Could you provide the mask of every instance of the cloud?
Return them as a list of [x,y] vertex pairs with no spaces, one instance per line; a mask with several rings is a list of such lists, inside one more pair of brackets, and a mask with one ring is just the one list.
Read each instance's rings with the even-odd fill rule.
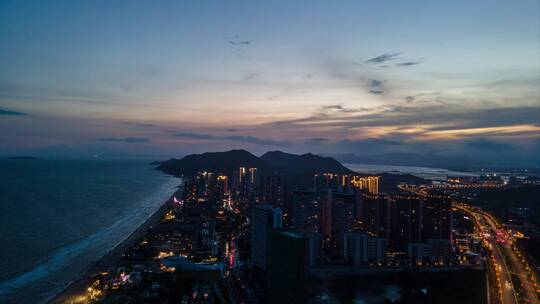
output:
[[246,45],[250,44],[250,41],[230,41],[228,42],[232,45]]
[[243,80],[246,81],[252,80],[259,77],[260,75],[260,73],[254,72],[250,73],[248,73],[244,76]]
[[332,105],[322,106],[321,109],[323,113],[329,112],[348,113],[355,113],[360,112],[366,110],[363,108],[347,108],[340,104],[336,104]]
[[225,140],[242,142],[271,146],[285,146],[287,142],[281,141],[277,141],[268,139],[264,139],[250,136],[235,135],[233,136],[226,136],[222,138]]
[[339,104],[335,104],[337,105],[330,105],[321,107],[325,110],[342,110],[344,109],[343,105]]
[[374,79],[370,79],[368,83],[368,89],[369,87],[368,93],[376,95],[380,95],[384,93],[383,87],[383,81]]
[[411,66],[420,64],[420,62],[418,61],[409,61],[407,62],[403,62],[397,63],[394,65],[401,67]]
[[0,115],[13,116],[28,116],[28,114],[26,113],[14,111],[9,110],[5,110],[0,108]]
[[336,122],[333,116],[322,117],[315,115],[309,118],[298,120],[304,125],[309,125],[310,121],[317,125],[328,121],[328,126],[357,127],[390,126],[425,125],[429,125],[431,130],[445,130],[496,127],[518,125],[536,125],[540,119],[540,107],[522,107],[516,108],[508,107],[504,107],[489,109],[473,109],[441,104],[423,104],[420,106],[412,106],[396,104],[374,109],[366,109],[367,114],[361,113],[357,115],[343,118]]
[[307,73],[301,77],[305,80],[308,80],[314,77],[315,75],[315,73]]
[[396,58],[401,54],[399,53],[386,53],[367,60],[366,59],[365,63],[372,64],[378,64],[386,62],[392,60]]
[[309,138],[308,141],[317,142],[324,142],[329,141],[329,138],[320,137],[317,137],[313,138]]
[[142,137],[106,137],[102,138],[98,138],[97,141],[110,142],[131,143],[146,143],[150,142],[150,139]]
[[405,96],[404,99],[407,103],[411,103],[415,101],[415,96]]
[[250,43],[250,41],[246,40],[240,40],[240,37],[238,35],[234,35],[236,36],[232,37],[232,40],[228,41],[229,44],[237,46],[242,45],[249,45]]
[[103,107],[118,107],[134,109],[135,108],[149,108],[154,109],[158,108],[174,110],[187,110],[179,106],[139,102],[132,101],[128,103],[120,101],[125,97],[110,90],[99,90],[83,88],[59,88],[43,86],[34,86],[5,84],[0,81],[0,99],[10,99],[19,100],[23,102],[46,102],[61,103],[69,105],[81,105],[85,106],[89,105]]
[[481,108],[469,106],[466,100],[455,103],[439,102],[437,97],[430,101],[422,99],[411,103],[401,102],[371,108],[357,109],[347,112],[347,108],[340,104],[328,105],[316,111],[309,117],[290,120],[278,121],[271,124],[271,128],[278,128],[286,132],[303,131],[311,128],[328,132],[325,136],[340,138],[352,137],[360,139],[377,138],[397,139],[408,142],[447,141],[453,142],[482,137],[489,139],[501,141],[526,140],[533,138],[540,138],[540,106],[536,106]]
[[371,138],[367,139],[362,139],[356,140],[346,139],[338,141],[334,144],[342,151],[360,151],[367,152],[366,149],[370,149],[372,150],[369,154],[376,154],[377,151],[397,149],[407,144],[402,142],[394,140],[381,138]]
[[265,139],[251,136],[237,135],[233,135],[219,136],[210,134],[202,133],[181,132],[177,132],[173,135],[177,137],[196,139],[198,140],[219,141],[230,141],[250,143],[259,145],[274,146],[285,146],[287,143],[284,141],[278,141],[269,139]]
[[179,137],[189,138],[193,139],[210,140],[215,140],[219,139],[219,137],[212,135],[203,133],[199,133],[181,132],[178,132],[174,133],[174,136]]
[[123,124],[135,126],[145,128],[151,128],[156,126],[155,124],[147,123],[128,122],[126,121],[127,122],[123,122]]
[[[366,60],[365,63],[379,65],[379,67],[388,67],[388,65],[387,64],[381,65],[380,64],[386,63],[390,61],[392,61],[398,58],[401,54],[402,53],[386,53],[370,59]],[[395,63],[394,65],[398,67],[405,67],[410,66],[417,65],[421,63],[421,61],[415,60],[411,60],[409,61],[404,61]]]
[[154,124],[146,123],[137,123],[133,125],[135,125],[141,127],[152,127],[156,126]]
[[367,139],[357,140],[352,140],[346,139],[339,142],[337,143],[343,144],[347,144],[351,145],[362,144],[362,145],[369,144],[374,145],[372,144],[383,145],[397,146],[402,145],[405,143],[398,141],[389,139],[379,138],[371,138]]
[[271,100],[275,100],[281,97],[283,95],[281,94],[275,94],[277,95],[273,95],[266,98],[266,100],[273,101]]
[[382,85],[382,81],[374,79],[369,82],[369,86],[373,88],[380,87]]
[[307,91],[302,88],[294,86],[286,86],[277,93],[266,98],[266,100],[274,100],[279,99],[286,96],[290,96],[302,94],[305,94]]

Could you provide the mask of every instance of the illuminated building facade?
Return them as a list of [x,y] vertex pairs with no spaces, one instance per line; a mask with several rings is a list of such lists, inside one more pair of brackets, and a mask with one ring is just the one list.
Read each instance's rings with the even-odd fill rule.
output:
[[222,197],[230,194],[229,189],[229,180],[228,176],[224,175],[221,175],[217,177],[218,188],[219,187]]
[[249,181],[251,185],[257,186],[259,182],[259,173],[257,168],[250,168],[248,169],[249,175]]
[[374,194],[378,194],[379,192],[379,177],[377,176],[371,176],[363,177],[353,176],[350,182],[355,188],[366,190],[370,193]]
[[360,189],[373,194],[379,194],[379,176],[361,176],[346,174],[342,175],[331,173],[324,173],[322,174],[315,174],[313,184],[314,189],[319,190],[332,189],[339,192],[351,192],[352,189]]
[[247,177],[247,168],[245,167],[240,167],[239,169],[239,173],[238,178],[239,176],[239,182],[240,184],[246,181]]

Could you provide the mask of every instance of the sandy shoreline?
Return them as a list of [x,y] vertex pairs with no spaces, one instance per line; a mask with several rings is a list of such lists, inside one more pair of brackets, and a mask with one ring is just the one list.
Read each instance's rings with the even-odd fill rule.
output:
[[132,233],[124,240],[94,263],[90,265],[78,279],[72,282],[62,291],[46,302],[51,304],[62,303],[86,303],[86,290],[90,284],[93,276],[110,268],[116,265],[123,253],[133,246],[137,241],[143,237],[148,229],[158,224],[173,202],[173,196],[178,194],[182,189],[180,188],[155,212]]

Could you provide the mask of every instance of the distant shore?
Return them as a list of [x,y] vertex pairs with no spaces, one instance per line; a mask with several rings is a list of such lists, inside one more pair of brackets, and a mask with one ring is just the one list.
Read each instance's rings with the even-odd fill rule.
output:
[[146,231],[159,223],[159,222],[172,204],[174,196],[183,190],[180,188],[155,212],[132,233],[125,239],[87,268],[78,279],[68,284],[66,288],[46,302],[51,304],[68,303],[86,303],[86,290],[91,283],[94,276],[115,266],[123,254],[145,235]]

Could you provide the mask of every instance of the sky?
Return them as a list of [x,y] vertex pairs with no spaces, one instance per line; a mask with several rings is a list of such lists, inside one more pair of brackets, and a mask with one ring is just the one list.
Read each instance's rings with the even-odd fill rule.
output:
[[153,1],[3,1],[0,5],[0,155],[90,156],[95,154],[157,158],[179,157],[185,154],[243,148],[258,154],[273,150],[301,153],[311,152],[328,155],[351,153],[359,156],[409,154],[466,155],[480,159],[484,157],[528,165],[540,165],[540,1]]

